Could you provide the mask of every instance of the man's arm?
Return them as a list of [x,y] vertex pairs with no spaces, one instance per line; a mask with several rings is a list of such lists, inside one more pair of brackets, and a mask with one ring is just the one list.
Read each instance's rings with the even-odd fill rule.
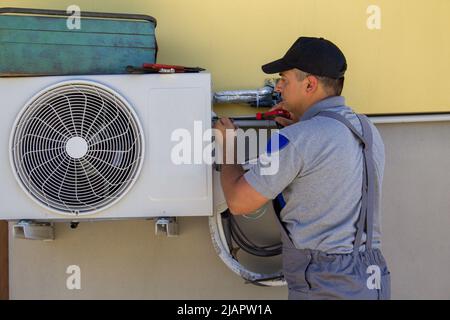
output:
[[270,200],[263,196],[251,187],[244,178],[244,170],[241,165],[235,164],[222,164],[221,179],[221,185],[230,211],[235,215],[243,215],[251,213],[260,208]]
[[[271,199],[273,199],[284,190],[299,175],[302,170],[304,161],[302,155],[284,134],[277,133],[272,136],[270,141],[267,146],[267,154],[276,154],[274,165],[276,171],[271,174],[263,174],[261,164],[258,163],[250,167],[249,171],[244,173],[242,166],[237,164],[236,160],[229,165],[225,160],[223,163],[221,177],[222,188],[228,205],[233,214],[240,215],[248,214],[253,212],[261,207]],[[221,132],[223,139],[216,139],[218,149],[223,151],[223,156],[227,156],[226,130],[233,132],[236,128],[230,119],[223,118],[216,122],[215,128]],[[289,125],[296,122],[294,120],[286,120],[284,124]],[[234,148],[230,155],[236,152]],[[283,106],[279,106],[275,108],[280,108]]]
[[[244,170],[241,165],[237,164],[237,158],[235,144],[227,144],[226,137],[226,130],[235,130],[236,128],[229,118],[223,118],[216,122],[215,129],[220,131],[222,138],[217,140],[218,144],[216,147],[222,148],[224,157],[221,173],[221,184],[228,207],[233,215],[243,215],[251,213],[257,210],[270,200],[257,192],[244,178]],[[227,161],[227,148],[232,148],[233,161]],[[218,142],[221,141],[222,145]],[[232,164],[227,164],[229,162]]]

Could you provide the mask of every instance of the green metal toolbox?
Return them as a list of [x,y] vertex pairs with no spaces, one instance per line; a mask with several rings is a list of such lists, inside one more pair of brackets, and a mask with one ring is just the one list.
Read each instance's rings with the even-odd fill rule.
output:
[[71,15],[65,11],[16,8],[0,8],[0,76],[71,75],[87,74],[117,74],[126,73],[126,65],[140,66],[144,63],[155,63],[158,49],[155,33],[157,23],[155,18],[145,15],[87,12],[81,11],[79,29],[70,29],[67,22]]

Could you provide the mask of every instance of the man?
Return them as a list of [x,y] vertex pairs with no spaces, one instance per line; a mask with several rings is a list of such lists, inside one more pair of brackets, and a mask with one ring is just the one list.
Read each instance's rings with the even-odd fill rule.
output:
[[[269,143],[267,154],[278,157],[279,165],[278,172],[272,175],[262,174],[262,163],[256,163],[246,173],[239,164],[226,164],[222,166],[221,180],[224,194],[231,212],[236,215],[247,214],[256,210],[272,199],[278,198],[281,209],[278,217],[283,243],[283,272],[289,288],[289,299],[390,299],[390,274],[380,249],[381,242],[380,221],[380,200],[385,158],[383,142],[377,128],[364,116],[355,114],[351,108],[345,106],[345,99],[341,95],[347,63],[344,55],[338,47],[331,42],[322,38],[300,37],[282,58],[261,67],[267,74],[280,73],[281,78],[276,87],[284,101],[276,107],[290,112],[291,120],[279,118],[275,120],[286,127],[271,137],[279,143]],[[223,149],[228,147],[225,130],[236,130],[230,119],[222,118],[214,125],[223,135]]]

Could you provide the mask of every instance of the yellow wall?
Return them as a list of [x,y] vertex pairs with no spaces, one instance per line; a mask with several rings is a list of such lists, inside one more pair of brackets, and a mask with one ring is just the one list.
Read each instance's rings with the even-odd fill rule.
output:
[[[28,1],[0,1],[0,6],[12,6],[38,8],[63,9],[72,4],[78,4],[82,10],[149,14],[158,19],[157,35],[160,47],[159,62],[206,67],[213,74],[214,90],[247,89],[261,87],[266,76],[260,70],[261,65],[281,56],[299,35],[322,36],[337,43],[347,56],[349,67],[344,94],[347,98],[348,104],[360,112],[369,113],[437,112],[450,111],[450,35],[450,0],[238,0],[61,0]],[[369,30],[365,24],[369,16],[365,11],[371,3],[381,7],[381,30]],[[216,108],[221,113],[232,113],[229,108]]]

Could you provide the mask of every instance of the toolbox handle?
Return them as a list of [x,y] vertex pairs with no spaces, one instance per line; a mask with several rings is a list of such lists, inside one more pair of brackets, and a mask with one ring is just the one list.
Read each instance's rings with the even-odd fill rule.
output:
[[[155,28],[157,24],[157,20],[153,17],[148,15],[136,14],[109,13],[95,12],[91,12],[83,11],[80,17],[101,18],[123,19],[134,20],[145,20],[155,24]],[[36,9],[26,8],[4,7],[6,8],[0,8],[0,14],[6,14],[10,13],[43,15],[66,16],[70,17],[72,15],[63,10]]]

